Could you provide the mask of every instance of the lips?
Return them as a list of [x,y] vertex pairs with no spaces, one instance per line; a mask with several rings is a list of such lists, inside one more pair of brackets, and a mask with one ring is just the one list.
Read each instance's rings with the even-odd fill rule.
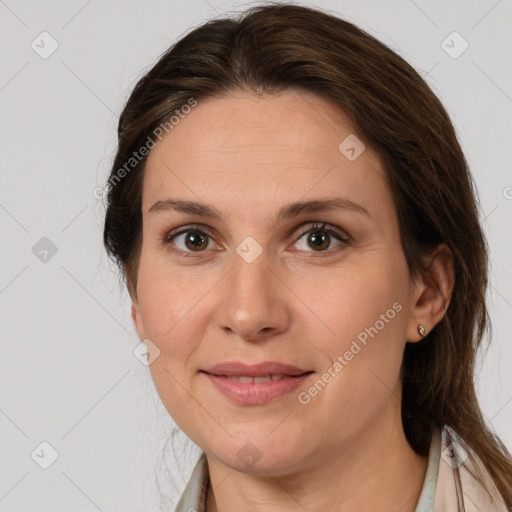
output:
[[267,377],[271,376],[269,380],[279,380],[271,377],[291,376],[291,377],[303,375],[311,370],[302,369],[297,366],[270,361],[257,364],[248,365],[240,362],[227,362],[221,363],[203,370],[211,375],[222,377],[250,377],[252,378]]
[[235,362],[222,363],[201,371],[215,387],[219,391],[237,405],[250,406],[256,406],[265,404],[290,393],[299,387],[313,372],[291,365],[275,362],[267,362],[251,365]]
[[275,375],[271,374],[264,376],[254,376],[256,377],[248,376],[217,376],[219,377],[223,377],[229,380],[242,383],[252,383],[252,382],[256,383],[269,382],[279,380],[285,377],[285,375]]

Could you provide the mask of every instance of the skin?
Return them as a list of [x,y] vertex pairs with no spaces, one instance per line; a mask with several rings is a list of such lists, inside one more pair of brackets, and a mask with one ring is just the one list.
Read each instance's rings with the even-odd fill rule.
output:
[[[445,313],[454,281],[449,252],[443,245],[429,264],[437,276],[438,288],[422,277],[411,279],[401,245],[396,211],[378,155],[368,146],[356,160],[350,162],[337,147],[355,129],[344,113],[326,100],[310,93],[290,91],[264,97],[242,92],[202,101],[149,153],[143,186],[143,242],[132,316],[140,340],[149,339],[162,351],[149,368],[160,398],[177,425],[206,453],[212,483],[207,500],[207,512],[319,510],[414,512],[424,478],[428,458],[417,456],[406,441],[400,417],[401,388],[399,374],[405,343],[419,341],[418,323],[430,331]],[[251,363],[278,361],[315,371],[299,389],[261,406],[236,405],[218,391],[200,370],[217,363],[234,360]],[[397,302],[402,308],[307,405],[298,402],[298,392],[307,391],[350,347],[357,335],[374,324]],[[301,214],[276,223],[276,212],[291,202],[341,197],[361,205],[369,214],[350,209]],[[168,199],[197,201],[216,207],[223,219],[169,210],[149,211],[156,202]],[[167,233],[192,224],[189,232],[201,227],[209,233],[202,251],[192,251],[183,234],[166,246],[160,239]],[[311,241],[315,221],[341,230],[350,243],[344,243],[331,236],[321,251]],[[248,235],[261,246],[262,253],[249,264],[235,250]],[[250,468],[237,454],[250,441],[262,457]]]

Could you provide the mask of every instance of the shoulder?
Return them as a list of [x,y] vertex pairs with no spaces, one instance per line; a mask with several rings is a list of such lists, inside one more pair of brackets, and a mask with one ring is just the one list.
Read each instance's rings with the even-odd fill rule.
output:
[[469,446],[449,427],[445,426],[442,430],[441,455],[439,459],[439,467],[434,508],[434,512],[458,512],[462,510],[466,512],[508,512],[506,505],[503,500],[490,475],[482,462]]

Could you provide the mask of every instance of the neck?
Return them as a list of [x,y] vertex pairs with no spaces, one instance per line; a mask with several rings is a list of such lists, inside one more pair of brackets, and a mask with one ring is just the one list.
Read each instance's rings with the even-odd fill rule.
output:
[[310,512],[330,510],[342,510],[346,512],[372,512],[376,510],[383,512],[415,512],[427,468],[427,457],[418,456],[407,443],[399,414],[397,422],[384,421],[373,425],[357,438],[355,444],[352,439],[346,446],[338,446],[336,451],[330,450],[331,456],[323,458],[322,462],[293,474],[276,477],[260,477],[231,470],[215,458],[207,456],[211,484],[207,495],[206,512],[247,512],[251,511],[280,512],[295,511],[301,508]]

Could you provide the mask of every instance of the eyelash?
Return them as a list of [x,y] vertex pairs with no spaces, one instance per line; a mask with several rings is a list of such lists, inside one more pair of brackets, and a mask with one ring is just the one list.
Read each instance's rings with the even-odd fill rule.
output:
[[[341,248],[349,246],[352,241],[351,237],[347,233],[340,229],[325,223],[318,223],[312,222],[299,231],[296,243],[305,235],[309,233],[320,231],[326,232],[340,242],[340,245],[332,249],[328,249],[323,251],[318,251],[317,254],[326,254],[330,255]],[[160,238],[160,242],[165,246],[169,246],[175,238],[182,234],[192,232],[197,232],[208,237],[214,242],[214,237],[205,227],[198,225],[189,225],[178,229],[165,232]],[[180,249],[175,248],[171,249],[181,257],[189,258],[196,257],[207,251],[184,251]],[[304,251],[315,253],[316,251]]]

